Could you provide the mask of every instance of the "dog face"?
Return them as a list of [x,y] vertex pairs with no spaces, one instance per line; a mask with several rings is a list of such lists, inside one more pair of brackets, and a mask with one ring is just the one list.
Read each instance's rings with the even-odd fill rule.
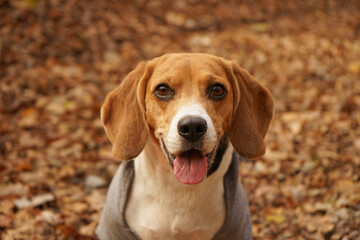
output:
[[128,75],[120,85],[108,95],[102,109],[102,120],[107,134],[113,145],[113,155],[120,159],[131,159],[136,157],[142,150],[150,134],[150,140],[157,142],[167,157],[177,179],[181,182],[187,184],[195,184],[201,182],[207,175],[212,166],[217,151],[222,140],[229,138],[235,149],[241,155],[248,158],[260,157],[265,151],[263,139],[273,114],[273,101],[269,91],[257,82],[243,69],[235,63],[207,54],[168,54],[139,65],[135,70]]
[[233,93],[231,85],[222,67],[210,58],[197,59],[190,55],[181,56],[171,55],[165,58],[153,71],[152,75],[148,82],[145,100],[146,118],[154,136],[160,143],[171,165],[178,180],[184,183],[197,183],[203,180],[211,166],[218,145],[225,133],[231,122],[233,111]]

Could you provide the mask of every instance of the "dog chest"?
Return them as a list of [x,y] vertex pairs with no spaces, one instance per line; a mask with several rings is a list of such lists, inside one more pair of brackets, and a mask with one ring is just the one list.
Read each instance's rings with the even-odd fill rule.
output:
[[136,175],[132,187],[125,212],[126,221],[130,228],[134,230],[142,239],[211,239],[221,227],[225,218],[225,208],[223,181],[217,179],[213,181],[208,181],[192,186],[185,185],[178,182],[171,172],[161,174],[159,177],[152,174],[148,175],[142,168],[147,165],[142,163],[141,156],[135,162]]

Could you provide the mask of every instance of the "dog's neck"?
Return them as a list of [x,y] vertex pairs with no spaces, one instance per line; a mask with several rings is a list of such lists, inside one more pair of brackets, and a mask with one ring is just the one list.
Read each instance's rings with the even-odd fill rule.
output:
[[135,174],[135,178],[128,205],[126,209],[126,220],[130,227],[133,228],[142,239],[211,239],[214,234],[221,228],[225,218],[225,208],[223,178],[230,164],[232,156],[233,148],[230,143],[225,150],[217,170],[200,183],[195,185],[189,185],[181,183],[177,180],[165,155],[159,145],[149,140],[141,154],[134,160]]

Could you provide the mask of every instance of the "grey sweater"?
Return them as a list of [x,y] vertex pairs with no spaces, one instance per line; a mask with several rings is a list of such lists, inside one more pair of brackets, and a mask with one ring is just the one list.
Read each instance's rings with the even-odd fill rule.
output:
[[[126,203],[131,187],[134,176],[134,166],[132,161],[122,162],[111,183],[108,191],[106,204],[103,210],[99,224],[96,230],[97,236],[102,240],[140,240],[140,237],[127,225],[125,217],[125,211]],[[248,204],[245,192],[238,178],[238,155],[234,152],[230,166],[224,177],[224,183],[226,210],[226,217],[223,225],[213,238],[215,240],[248,240],[252,238],[251,227],[251,222]]]

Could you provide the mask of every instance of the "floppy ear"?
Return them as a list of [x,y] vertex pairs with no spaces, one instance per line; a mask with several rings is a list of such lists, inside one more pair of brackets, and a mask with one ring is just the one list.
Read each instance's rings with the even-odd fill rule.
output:
[[229,65],[229,77],[232,82],[232,86],[234,94],[234,111],[233,120],[228,131],[231,142],[235,149],[241,156],[252,159],[262,156],[266,150],[264,138],[274,113],[274,102],[269,90],[256,81],[246,70],[240,67],[232,60]]
[[146,85],[150,74],[145,62],[142,62],[131,72],[127,75],[120,85],[108,94],[101,109],[101,119],[107,135],[112,144],[112,153],[114,157],[120,160],[129,160],[135,158],[143,149],[147,140],[148,134],[148,127],[144,113],[145,109],[144,102]]

